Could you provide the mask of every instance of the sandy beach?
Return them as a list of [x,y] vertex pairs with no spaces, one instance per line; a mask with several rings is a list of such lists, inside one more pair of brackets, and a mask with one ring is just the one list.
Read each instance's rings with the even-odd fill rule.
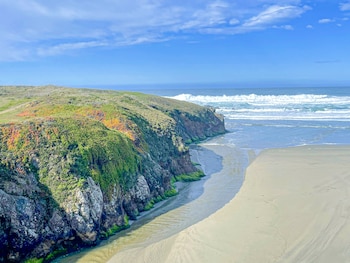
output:
[[[225,206],[207,218],[164,240],[141,247],[132,248],[122,251],[114,256],[109,262],[147,262],[151,263],[178,262],[188,263],[221,262],[349,262],[350,256],[350,146],[304,146],[292,148],[267,150],[261,153],[255,161],[248,167],[244,184],[238,194]],[[231,172],[225,169],[225,163],[222,172]],[[216,151],[220,155],[220,148]]]

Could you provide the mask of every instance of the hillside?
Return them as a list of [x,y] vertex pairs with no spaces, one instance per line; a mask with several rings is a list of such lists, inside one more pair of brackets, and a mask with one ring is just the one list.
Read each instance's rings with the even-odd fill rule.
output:
[[225,132],[223,118],[211,109],[184,102],[139,93],[66,88],[50,86],[42,87],[0,87],[0,262],[19,262],[26,258],[38,258],[38,262],[49,261],[59,254],[69,252],[82,246],[93,245],[112,234],[128,226],[128,219],[136,219],[139,213],[152,207],[152,204],[176,193],[170,181],[182,178],[192,180],[200,178],[201,174],[191,163],[187,144]]

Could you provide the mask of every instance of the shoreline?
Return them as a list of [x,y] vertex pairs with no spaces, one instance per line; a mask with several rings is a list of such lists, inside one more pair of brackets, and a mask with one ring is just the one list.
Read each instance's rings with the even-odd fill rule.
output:
[[350,183],[350,146],[338,145],[309,145],[287,148],[263,150],[259,155],[248,167],[243,185],[239,192],[231,201],[218,211],[201,221],[170,237],[142,248],[138,247],[125,250],[113,257],[109,262],[198,262],[341,262],[345,262],[350,256],[350,194],[348,190]]

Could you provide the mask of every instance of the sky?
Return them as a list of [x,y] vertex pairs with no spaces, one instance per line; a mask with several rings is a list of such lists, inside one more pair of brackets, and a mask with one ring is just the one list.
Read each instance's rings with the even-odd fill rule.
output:
[[59,0],[0,0],[0,85],[45,85],[49,84],[66,86],[147,85],[193,83],[211,84],[224,83],[239,87],[254,86],[350,86],[350,0],[231,0]]

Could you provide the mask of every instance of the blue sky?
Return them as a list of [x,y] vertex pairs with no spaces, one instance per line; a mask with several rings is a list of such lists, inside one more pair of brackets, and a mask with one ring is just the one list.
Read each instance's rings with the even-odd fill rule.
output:
[[233,86],[313,86],[350,85],[350,0],[322,0],[309,1],[295,0],[194,0],[190,1],[178,0],[60,0],[0,0],[0,85],[42,85],[49,84],[73,86],[145,84],[182,83],[229,83]]

